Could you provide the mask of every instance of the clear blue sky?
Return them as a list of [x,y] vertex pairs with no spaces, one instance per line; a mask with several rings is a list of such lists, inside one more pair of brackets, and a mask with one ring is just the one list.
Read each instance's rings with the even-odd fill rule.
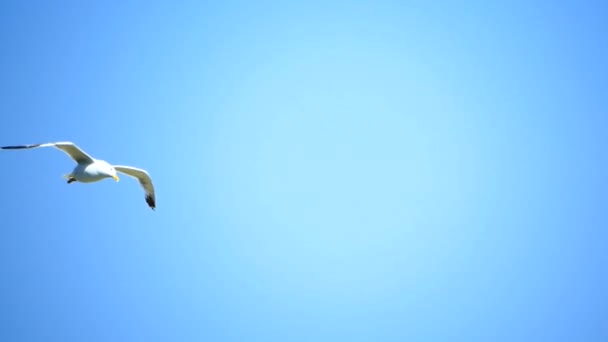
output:
[[171,1],[57,2],[3,1],[0,7],[0,145],[72,140],[96,158],[148,169],[157,187],[157,212],[148,210],[138,183],[123,176],[122,181],[67,185],[61,175],[70,171],[73,163],[56,150],[0,151],[0,341],[467,341],[608,341],[608,6],[602,1],[479,1]]

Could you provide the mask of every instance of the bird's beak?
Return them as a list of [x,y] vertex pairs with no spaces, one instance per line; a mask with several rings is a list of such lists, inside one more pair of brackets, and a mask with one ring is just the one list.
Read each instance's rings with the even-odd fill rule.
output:
[[119,181],[119,177],[117,175],[113,175],[112,177],[117,183]]

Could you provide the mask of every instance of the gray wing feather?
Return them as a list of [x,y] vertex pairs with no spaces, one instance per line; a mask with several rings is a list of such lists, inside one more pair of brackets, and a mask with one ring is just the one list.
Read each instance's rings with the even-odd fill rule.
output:
[[35,144],[25,145],[9,146],[1,147],[1,149],[30,149],[44,147],[54,147],[59,149],[66,153],[69,157],[78,163],[90,163],[95,160],[72,142],[55,142],[53,143],[49,143]]
[[140,184],[143,188],[145,192],[145,196],[146,202],[150,208],[155,209],[156,205],[154,187],[151,179],[148,173],[144,170],[128,166],[120,166],[114,165],[115,170],[122,173],[132,177],[137,178]]

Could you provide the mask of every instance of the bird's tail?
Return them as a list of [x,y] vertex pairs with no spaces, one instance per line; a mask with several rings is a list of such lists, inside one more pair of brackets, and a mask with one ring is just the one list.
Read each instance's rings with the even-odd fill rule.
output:
[[71,184],[73,182],[77,181],[75,177],[71,174],[64,175],[64,178],[67,179],[67,184]]

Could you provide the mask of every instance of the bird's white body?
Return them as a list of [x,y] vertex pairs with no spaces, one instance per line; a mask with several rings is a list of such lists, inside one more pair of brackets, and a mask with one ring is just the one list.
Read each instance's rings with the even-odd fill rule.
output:
[[100,181],[107,178],[111,178],[118,179],[115,169],[108,163],[102,160],[95,160],[91,163],[85,164],[77,164],[70,175],[67,177],[73,177],[76,181],[84,183],[90,183]]

